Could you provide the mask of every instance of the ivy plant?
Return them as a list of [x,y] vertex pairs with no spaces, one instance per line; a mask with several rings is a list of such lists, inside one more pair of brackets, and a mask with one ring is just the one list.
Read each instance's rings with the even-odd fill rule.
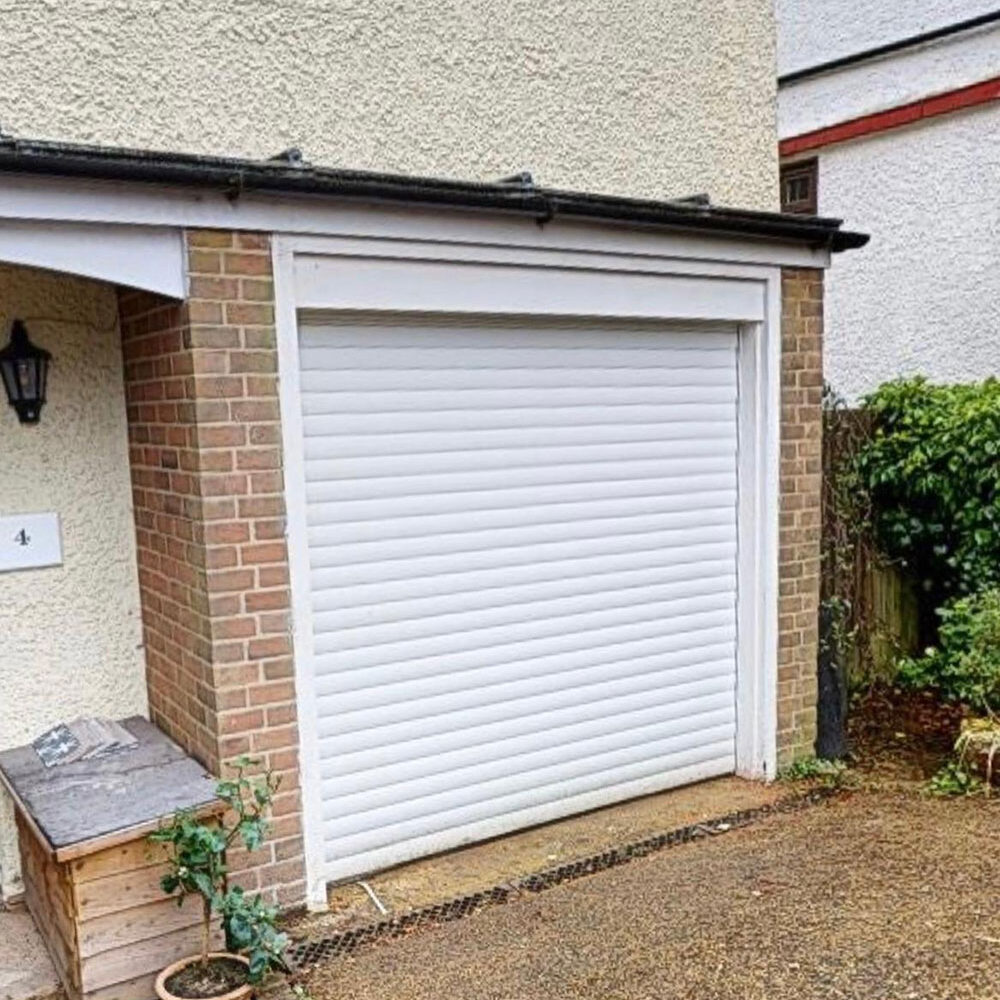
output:
[[168,846],[168,871],[161,879],[161,888],[181,905],[188,896],[198,896],[202,910],[202,940],[200,962],[208,965],[213,913],[219,915],[228,947],[247,956],[249,963],[249,982],[258,983],[271,968],[283,968],[287,937],[275,928],[276,910],[265,905],[260,896],[249,898],[239,886],[227,886],[226,851],[238,843],[250,851],[260,848],[268,832],[266,814],[279,784],[279,778],[271,772],[255,776],[259,761],[243,756],[233,761],[234,777],[218,782],[215,793],[227,807],[222,819],[199,820],[189,811],[179,811],[164,825],[150,835],[150,842]]
[[888,382],[866,398],[864,405],[873,418],[873,432],[856,458],[859,477],[871,497],[875,531],[880,548],[915,576],[936,607],[950,598],[1000,584],[1000,382],[995,378],[972,384],[935,385],[920,377]]

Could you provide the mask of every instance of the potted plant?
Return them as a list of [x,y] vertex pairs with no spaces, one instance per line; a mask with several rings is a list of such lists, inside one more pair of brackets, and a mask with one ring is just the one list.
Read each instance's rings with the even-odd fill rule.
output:
[[[188,811],[178,811],[169,822],[150,835],[151,842],[167,846],[169,870],[161,879],[162,891],[176,898],[180,906],[188,896],[199,898],[202,911],[202,944],[200,953],[170,965],[159,974],[154,987],[161,1000],[239,1000],[250,996],[257,985],[271,969],[287,969],[283,957],[288,938],[275,929],[277,910],[266,905],[259,895],[250,898],[239,886],[227,886],[226,850],[238,842],[251,851],[261,846],[267,835],[266,813],[280,782],[270,770],[259,777],[249,775],[260,763],[245,756],[234,760],[235,778],[218,782],[216,792],[227,808],[221,819],[198,820]],[[211,952],[213,913],[220,919],[228,952]]]

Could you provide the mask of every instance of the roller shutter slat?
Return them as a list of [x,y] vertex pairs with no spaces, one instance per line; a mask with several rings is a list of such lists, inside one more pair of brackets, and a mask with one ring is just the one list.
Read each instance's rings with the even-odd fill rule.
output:
[[[536,758],[545,764],[552,760],[544,755],[549,752],[568,758],[574,756],[578,742],[607,734],[608,726],[602,727],[593,720],[582,720],[569,727],[550,728],[536,734],[527,750],[517,736],[466,746],[428,756],[412,756],[402,759],[369,756],[354,762],[330,760],[321,771],[324,782],[335,783],[343,795],[410,782],[431,775],[445,775],[459,768],[485,765],[495,761],[503,774],[503,761],[524,763]],[[721,682],[717,694],[700,694],[698,700],[698,711],[712,711],[726,706],[732,692]],[[676,688],[671,694],[668,707],[674,718],[682,716],[690,721],[697,719]],[[616,730],[616,734],[629,743],[632,739],[633,727]],[[662,722],[672,717],[665,714],[658,721]]]
[[627,396],[630,405],[645,404],[669,404],[677,407],[679,418],[705,416],[711,408],[735,402],[735,385],[666,387],[646,384],[629,387],[597,384],[582,386],[510,389],[467,389],[364,391],[354,379],[351,388],[338,393],[302,391],[302,403],[304,415],[335,413],[406,413],[413,410],[440,409],[461,412],[469,408],[488,407],[515,409],[521,406],[538,406],[537,396],[543,396],[548,404],[555,407],[570,407],[585,415],[589,404],[624,405],[623,398]]
[[504,667],[513,675],[544,671],[556,675],[602,662],[612,668],[633,662],[644,668],[647,658],[658,657],[664,670],[672,663],[672,655],[680,651],[698,653],[720,643],[731,643],[735,638],[735,630],[722,614],[699,616],[691,628],[664,635],[654,620],[528,641],[470,650],[464,649],[455,654],[408,659],[404,668],[394,660],[344,670],[344,655],[335,653],[315,660],[317,698],[334,697],[343,692],[377,688],[407,680],[420,681],[433,675],[446,679],[454,676],[476,677],[479,671],[489,671]]
[[328,877],[339,878],[466,840],[468,830],[496,830],[562,811],[607,789],[608,801],[639,783],[667,787],[681,775],[726,773],[735,763],[737,419],[736,333],[732,327],[529,324],[464,320],[308,324],[299,333],[315,701],[299,710],[315,713]]
[[[528,774],[527,789],[498,797],[493,796],[456,808],[444,809],[436,805],[435,824],[439,829],[460,831],[463,826],[490,816],[527,809],[538,800],[567,799],[584,792],[606,788],[612,784],[660,774],[668,775],[672,768],[697,763],[713,763],[715,773],[725,773],[733,767],[731,746],[735,733],[732,723],[679,738],[666,739],[611,755],[599,755],[588,761],[583,774],[568,778],[560,774],[544,785],[538,784],[536,777]],[[344,833],[327,842],[328,859],[340,861],[351,851],[370,850],[383,844],[397,842],[426,831],[426,818],[422,816],[415,819],[392,824],[390,828],[376,823],[355,833]]]
[[[591,573],[581,572],[581,562],[556,564],[554,572],[547,563],[475,573],[461,573],[446,577],[389,582],[380,586],[329,587],[314,603],[314,615],[335,612],[363,615],[370,621],[397,615],[396,603],[407,601],[412,612],[433,614],[448,600],[457,611],[494,606],[508,596],[514,601],[543,599],[631,587],[646,583],[695,582],[729,567],[725,559],[663,564],[651,553],[652,565],[637,564],[631,553],[627,558],[627,570],[616,571],[613,565],[599,565],[601,572]],[[566,565],[574,565],[575,575],[566,577]],[[611,560],[601,557],[605,564]]]
[[[350,819],[341,822],[341,830],[347,835],[364,830],[377,830],[387,822],[402,823],[432,811],[441,812],[458,807],[486,802],[493,798],[525,791],[545,783],[553,776],[564,782],[582,776],[616,760],[620,763],[640,762],[649,752],[649,744],[661,744],[662,720],[649,725],[640,725],[626,733],[607,733],[589,740],[564,744],[564,748],[576,752],[561,754],[552,752],[550,747],[538,754],[505,759],[518,766],[503,768],[495,756],[489,762],[471,765],[465,771],[461,768],[411,781],[393,794],[381,789],[345,797],[333,808]],[[696,746],[703,741],[706,730],[718,735],[729,730],[732,724],[722,700],[718,707],[708,709],[690,718],[691,728],[672,737],[678,750]]]

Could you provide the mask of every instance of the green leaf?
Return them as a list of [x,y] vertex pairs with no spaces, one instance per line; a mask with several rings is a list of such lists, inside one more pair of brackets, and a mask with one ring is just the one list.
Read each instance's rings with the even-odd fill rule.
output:
[[200,894],[207,900],[211,901],[216,896],[217,888],[207,872],[201,871],[193,871],[190,876],[190,880]]

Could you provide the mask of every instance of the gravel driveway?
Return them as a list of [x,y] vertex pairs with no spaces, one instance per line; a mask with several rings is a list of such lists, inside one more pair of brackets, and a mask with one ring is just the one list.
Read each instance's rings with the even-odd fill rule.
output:
[[422,929],[405,938],[373,945],[315,970],[303,984],[316,1000],[443,1000],[598,998],[605,1000],[852,998],[859,1000],[1000,999],[1000,803],[978,800],[931,800],[912,794],[856,792],[794,814],[773,816],[745,829],[675,848],[478,913],[454,923]]

